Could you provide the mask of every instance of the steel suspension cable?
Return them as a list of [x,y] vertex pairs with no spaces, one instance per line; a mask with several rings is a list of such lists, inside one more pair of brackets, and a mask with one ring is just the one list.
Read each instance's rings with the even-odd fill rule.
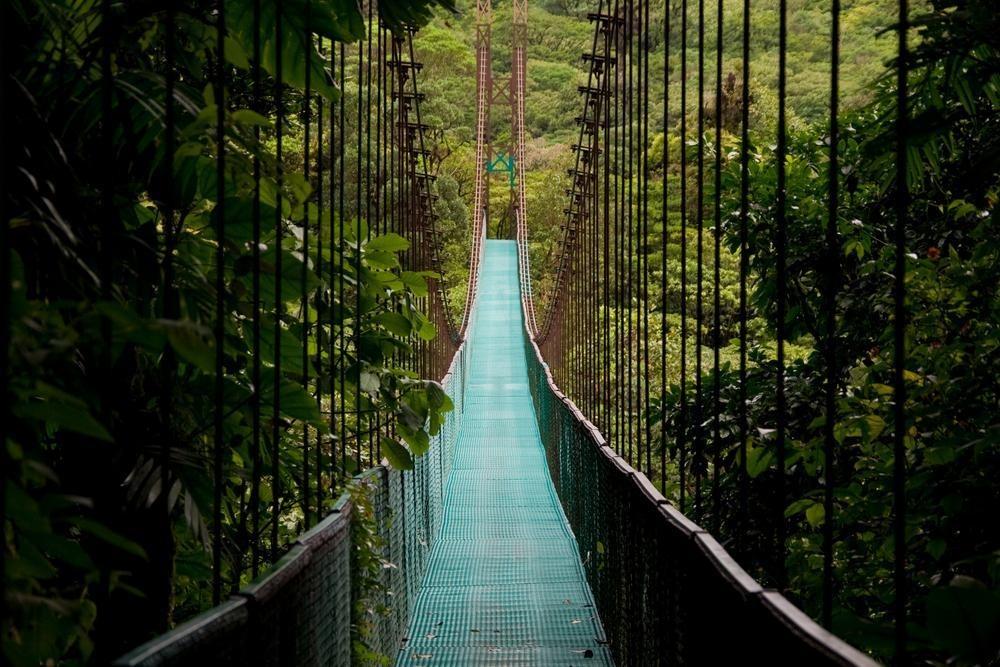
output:
[[[628,138],[629,144],[628,213],[629,217],[628,282],[629,302],[628,307],[629,347],[635,354],[629,354],[629,372],[634,374],[634,381],[629,384],[630,431],[634,424],[634,440],[630,432],[630,463],[640,469],[643,456],[642,427],[638,422],[641,402],[641,377],[640,368],[642,363],[641,276],[642,265],[639,250],[639,235],[641,231],[641,201],[637,201],[635,196],[637,189],[641,197],[641,183],[635,183],[637,177],[641,179],[640,157],[637,152],[638,129],[641,125],[641,91],[638,84],[641,77],[641,58],[637,58],[639,48],[637,36],[640,12],[638,6],[641,0],[632,0],[629,10],[628,34],[629,38],[628,97],[629,110],[628,121]],[[637,91],[640,98],[636,106]],[[634,401],[631,393],[634,388]]]
[[720,279],[721,227],[722,155],[722,133],[723,95],[722,80],[724,11],[723,0],[717,0],[716,33],[716,58],[714,150],[714,236],[713,295],[713,381],[712,404],[713,444],[712,488],[712,531],[718,535],[722,508],[720,482],[720,476],[722,461],[720,409],[720,378],[721,318]]
[[[114,200],[115,179],[113,166],[115,162],[114,133],[113,125],[114,119],[115,82],[112,66],[112,51],[114,46],[112,12],[112,0],[102,0],[101,11],[101,144],[106,161],[101,191],[101,210],[106,222],[99,236],[99,247],[98,251],[100,294],[102,301],[110,302],[113,296],[114,258],[116,254],[115,225],[111,222],[115,219]],[[101,321],[102,350],[99,367],[104,371],[101,383],[101,409],[107,424],[112,410],[112,388],[110,384],[111,373],[112,325],[110,317],[103,315]]]
[[[338,348],[338,335],[335,330],[337,312],[343,317],[343,310],[336,305],[343,302],[337,299],[337,284],[341,279],[334,269],[335,254],[342,251],[342,243],[335,248],[336,229],[341,228],[341,221],[335,217],[337,194],[337,181],[342,185],[343,181],[335,177],[338,162],[337,147],[343,140],[337,133],[337,101],[331,101],[328,114],[329,118],[329,217],[328,232],[330,241],[329,288],[328,361],[329,374],[333,374],[339,365]],[[331,496],[336,498],[339,476],[337,447],[341,440],[338,436],[339,421],[337,410],[337,399],[338,395],[336,381],[331,376],[329,388],[330,466]],[[337,46],[332,39],[330,45],[330,62],[331,78],[336,82],[337,62]],[[344,92],[342,84],[338,98],[342,103]]]
[[[585,203],[591,179],[596,179],[596,174],[585,168],[596,163],[592,161],[588,163],[583,157],[590,154],[587,149],[581,149],[585,136],[586,124],[582,122],[579,134],[579,140],[574,149],[576,154],[574,167],[568,174],[574,178],[570,206],[566,211],[562,249],[552,301],[548,308],[540,339],[543,347],[556,346],[561,359],[569,349],[569,373],[565,378],[557,372],[566,370],[561,362],[554,367],[565,386],[574,387],[566,381],[572,381],[575,375],[572,370],[579,367],[574,351],[577,347],[574,326],[569,327],[568,335],[557,335],[554,342],[551,334],[553,325],[562,326],[562,320],[577,324],[579,312],[572,297],[565,306],[562,296],[563,286],[568,287],[571,296],[579,283],[573,274],[579,260],[574,251],[580,212],[586,208]],[[579,89],[585,96],[585,109],[600,109],[591,96],[595,90],[602,95],[600,85],[595,88],[595,69],[593,61],[588,74],[587,85]],[[596,52],[600,23],[594,34],[591,52]],[[600,11],[604,7],[602,2],[596,20],[603,21]],[[566,311],[568,317],[559,317]],[[480,143],[477,139],[477,150]]]
[[[309,199],[304,202],[303,211],[302,236],[302,259],[300,275],[300,315],[303,324],[301,337],[302,353],[302,387],[304,392],[308,394],[310,381],[309,364],[309,331],[310,327],[309,298],[307,290],[307,283],[309,268]],[[303,175],[306,183],[310,183],[311,99],[311,65],[307,59],[312,58],[313,44],[310,26],[311,18],[311,0],[305,0],[304,10],[305,14],[306,28],[304,37],[307,60],[305,75],[302,116],[304,125],[303,158]],[[302,465],[301,498],[304,524],[307,529],[310,525],[310,513],[309,458],[310,454],[308,422],[302,421]]]
[[[602,372],[601,363],[601,343],[600,280],[602,275],[601,258],[601,238],[600,229],[602,186],[601,174],[601,154],[606,151],[601,147],[599,126],[606,94],[596,100],[594,114],[594,124],[589,130],[591,134],[590,139],[595,148],[592,158],[594,162],[591,171],[593,179],[593,196],[591,208],[591,224],[589,234],[590,244],[589,253],[591,266],[588,272],[589,279],[590,319],[588,330],[591,339],[589,392],[590,396],[588,414],[593,415],[596,422],[600,424],[600,376]],[[606,89],[602,80],[608,76],[607,63],[603,63],[601,70],[602,81],[601,90]]]
[[687,134],[687,111],[688,9],[687,0],[681,0],[682,11],[681,22],[681,101],[680,105],[681,139],[680,145],[681,153],[680,200],[681,214],[681,306],[680,375],[680,406],[677,435],[679,456],[678,468],[679,472],[679,510],[685,513],[687,486],[686,482],[688,413],[687,396],[687,292],[687,231],[688,227],[687,194],[687,177],[688,157]]
[[776,223],[774,243],[776,267],[776,325],[777,351],[775,384],[776,400],[776,448],[777,468],[775,498],[772,520],[775,526],[775,566],[774,575],[776,588],[784,591],[786,584],[785,564],[786,544],[786,520],[784,515],[786,491],[785,471],[786,465],[786,426],[787,414],[785,390],[785,322],[787,306],[786,283],[786,225],[786,201],[787,121],[786,117],[787,79],[787,0],[779,0],[779,42],[777,160]]
[[[280,468],[281,410],[280,388],[282,349],[282,321],[284,310],[281,279],[275,279],[275,298],[273,360],[271,468],[272,504],[270,551],[270,562],[276,562],[278,554],[280,503],[281,489]],[[275,195],[276,205],[274,222],[275,242],[274,273],[276,277],[282,276],[283,204],[284,173],[283,160],[283,126],[284,122],[282,69],[283,65],[283,0],[275,0],[275,66],[274,83],[276,159],[276,186]]]
[[643,110],[642,115],[642,175],[643,181],[642,188],[643,262],[644,266],[643,277],[643,323],[644,337],[643,341],[645,364],[644,372],[643,421],[645,426],[646,460],[645,474],[652,478],[652,428],[650,416],[650,357],[649,334],[650,325],[649,284],[649,156],[649,99],[649,71],[650,67],[649,52],[650,2],[643,2],[642,47],[643,78],[642,87]]
[[750,0],[743,0],[742,53],[740,171],[739,220],[739,339],[738,421],[739,443],[738,510],[736,540],[738,549],[744,545],[747,525],[750,519],[749,508],[749,477],[747,465],[747,441],[749,434],[747,404],[747,288],[749,268],[748,236],[749,184],[749,123],[750,31],[751,27]]
[[[441,336],[435,339],[453,346],[461,335],[446,305],[444,295],[447,286],[443,270],[437,231],[435,226],[436,216],[432,202],[437,197],[430,192],[430,154],[425,143],[424,126],[420,105],[423,94],[419,92],[417,74],[415,69],[411,78],[416,119],[418,141],[417,154],[422,161],[422,171],[426,176],[422,181],[426,189],[421,194],[421,209],[426,213],[429,242],[422,244],[430,256],[430,264],[419,267],[422,271],[428,267],[441,277],[434,279],[434,289],[429,289],[429,293],[436,296],[437,309],[428,306],[427,311],[431,313],[438,312],[439,318],[444,325]],[[448,369],[451,360],[441,360],[440,367],[435,369],[432,374],[434,379],[441,380]],[[411,62],[415,62],[415,54],[413,42],[413,32],[408,34],[409,51]]]
[[[603,205],[601,213],[603,246],[602,269],[603,324],[602,329],[603,340],[602,361],[603,374],[602,391],[602,421],[601,426],[606,438],[611,439],[613,445],[614,431],[613,417],[610,413],[612,396],[611,391],[611,314],[610,285],[611,255],[609,206],[611,189],[610,184],[611,175],[610,116],[611,95],[606,94],[602,101],[604,110],[603,123],[596,128],[597,133],[603,128],[604,161],[603,168]],[[617,76],[617,67],[612,72],[611,51],[611,40],[612,30],[607,26],[604,26],[604,55],[606,70],[606,77]]]
[[[384,58],[382,40],[383,31],[380,24],[376,32],[377,39],[376,50],[377,65],[376,78],[376,108],[375,112],[376,124],[375,180],[374,213],[375,234],[383,233],[381,226],[384,208],[380,199],[382,195],[382,176],[381,172],[383,148],[382,137],[382,111]],[[375,451],[376,457],[372,462],[381,461],[381,446],[382,416],[377,409],[374,415],[375,423]],[[370,124],[371,108],[369,104],[369,148],[371,143]],[[372,84],[369,63],[369,96]],[[369,169],[371,169],[371,158],[369,154]],[[370,10],[370,24],[372,22]]]
[[667,293],[668,285],[667,275],[668,267],[668,209],[669,143],[668,139],[670,99],[669,91],[670,51],[670,2],[666,0],[664,4],[663,29],[663,39],[664,49],[662,75],[663,87],[663,110],[662,123],[663,145],[662,169],[661,218],[661,288],[660,361],[660,490],[667,496],[667,416],[666,409],[668,360],[667,353],[667,320],[666,316],[668,299]]
[[840,273],[839,269],[840,247],[838,235],[839,189],[839,110],[840,0],[831,0],[831,27],[830,44],[831,48],[828,187],[828,213],[826,225],[826,282],[823,296],[826,379],[824,391],[825,399],[823,486],[824,496],[822,599],[821,621],[824,627],[831,628],[834,591],[833,558],[835,521],[834,510],[834,490],[836,482],[835,439],[834,426],[837,419],[837,402],[839,366],[837,359],[836,320],[836,299]]
[[[215,57],[217,70],[215,83],[216,125],[216,177],[217,181],[216,202],[217,241],[215,261],[216,279],[215,328],[214,332],[215,348],[213,473],[214,496],[213,500],[212,591],[213,604],[217,605],[221,602],[222,586],[222,547],[223,457],[225,444],[223,427],[224,409],[224,397],[225,269],[225,195],[226,191],[225,168],[225,41],[226,35],[225,0],[217,0],[216,51]],[[168,493],[165,487],[161,492]]]
[[697,61],[698,77],[697,100],[697,145],[698,149],[696,175],[696,220],[697,230],[696,257],[697,267],[696,271],[695,322],[695,379],[694,452],[692,461],[694,482],[694,513],[700,522],[703,518],[702,493],[702,480],[704,468],[703,359],[703,349],[704,307],[703,303],[704,259],[704,148],[705,121],[704,116],[704,95],[705,55],[704,50],[705,28],[705,0],[698,0],[698,48]]
[[[620,209],[625,196],[621,190],[623,183],[623,147],[621,127],[621,109],[624,99],[620,92],[627,62],[627,55],[623,47],[625,38],[624,31],[615,34],[616,52],[619,64],[614,79],[614,90],[612,95],[614,103],[614,150],[615,160],[614,209],[613,214],[615,249],[615,348],[617,355],[615,362],[616,378],[614,395],[616,410],[615,438],[616,442],[616,451],[619,456],[625,456],[625,404],[622,390],[623,378],[623,350],[627,349],[624,343],[624,315],[626,311],[626,305],[623,301],[622,273],[624,262],[624,246],[622,237]],[[614,18],[616,21],[620,14],[619,0],[615,0]]]
[[[372,236],[372,162],[371,158],[372,148],[371,122],[372,78],[372,57],[374,22],[374,0],[367,0],[368,19],[366,29],[366,39],[367,53],[364,82],[365,98],[364,126],[365,138],[365,241],[370,241]],[[367,467],[374,464],[373,453],[373,434],[370,426],[375,416],[370,409],[364,411],[365,417],[364,429],[367,436]],[[361,294],[358,289],[358,330],[357,346],[358,370],[360,374],[361,348],[360,344],[361,324],[360,318]],[[359,435],[362,428],[362,413],[360,399],[360,375],[357,384],[359,390],[358,423]],[[358,285],[360,286],[361,266],[361,257],[359,253]],[[361,131],[361,119],[359,115],[359,135]],[[359,220],[361,215],[359,206]]]
[[[356,279],[360,280],[362,268],[362,221],[363,155],[363,140],[364,96],[363,92],[364,78],[364,51],[365,41],[361,39],[358,43],[357,93],[356,162],[355,223],[355,249],[354,268]],[[352,333],[353,351],[359,377],[354,384],[354,411],[355,471],[359,472],[364,469],[362,451],[362,420],[360,378],[361,325],[360,321],[361,299],[360,283],[356,281],[354,293],[354,314],[352,322]]]
[[[262,315],[261,286],[261,210],[260,203],[261,163],[260,158],[261,136],[259,124],[254,126],[253,176],[253,191],[251,208],[252,240],[252,350],[251,439],[251,483],[250,492],[251,536],[250,540],[251,574],[254,579],[258,576],[260,559],[260,508],[261,462],[260,454],[261,440],[261,385],[262,381],[261,338]],[[253,51],[251,69],[251,107],[253,111],[260,113],[262,99],[260,30],[261,26],[261,0],[254,0],[252,10]]]
[[[316,325],[316,354],[314,362],[318,374],[315,386],[315,395],[318,414],[322,415],[323,407],[323,384],[321,380],[323,372],[324,331],[326,314],[326,291],[322,286],[324,271],[323,249],[324,179],[324,138],[323,134],[324,122],[322,95],[317,95],[316,106],[317,120],[316,124],[317,140],[316,167],[316,202],[317,206],[316,227],[316,274],[321,282],[316,297],[317,320]],[[324,508],[323,469],[323,453],[322,438],[317,428],[317,440],[315,458],[317,520],[321,519],[325,513]],[[318,53],[321,59],[325,61],[324,39],[318,38]]]
[[[167,2],[165,21],[164,124],[163,223],[162,295],[162,316],[168,320],[180,319],[175,287],[173,252],[175,241],[174,167],[176,116],[174,101],[176,82],[176,10],[173,2]],[[160,472],[160,495],[158,504],[164,523],[161,535],[163,552],[168,554],[171,548],[170,471],[172,451],[171,438],[168,434],[162,442],[159,462]],[[160,412],[162,427],[168,433],[173,414],[173,398],[176,369],[176,356],[171,346],[165,346],[161,366],[161,386]],[[213,541],[213,597],[217,572],[214,566],[214,544],[218,542],[218,534]],[[173,583],[167,580],[164,593],[170,598]],[[217,415],[220,409],[216,406]]]
[[[113,167],[115,163],[114,127],[115,78],[112,66],[112,53],[114,46],[112,0],[101,0],[100,68],[100,152],[103,159],[103,176],[100,187],[100,212],[105,221],[97,235],[97,252],[99,293],[102,301],[110,302],[113,297],[114,257],[116,253],[114,196],[116,180]],[[98,382],[100,394],[99,403],[102,420],[109,425],[113,410],[112,363],[111,355],[113,330],[111,319],[108,315],[102,315],[100,322],[100,334],[102,348],[97,361],[102,377]],[[97,598],[99,603],[108,601],[110,595],[110,582],[107,577],[102,575],[98,584]],[[5,234],[9,234],[9,225],[6,216],[0,222]],[[4,460],[9,456],[5,439],[2,447]],[[5,71],[1,85],[6,86],[10,78]],[[5,244],[2,251],[10,257],[11,249]],[[0,596],[4,599],[0,606],[6,607],[8,598],[5,594]],[[9,57],[6,48],[0,48],[5,60]],[[10,282],[5,280],[5,291],[10,289]],[[9,352],[6,345],[3,354],[6,359]],[[5,397],[5,410],[11,409]],[[2,381],[10,382],[6,373]],[[3,543],[7,543],[5,527]],[[6,483],[6,473],[0,475]],[[9,327],[5,318],[3,327]],[[6,169],[0,169],[6,175]]]
[[635,173],[633,167],[634,140],[633,131],[634,126],[633,81],[634,67],[633,44],[633,33],[635,25],[634,0],[626,0],[626,19],[625,38],[626,70],[625,93],[625,155],[624,166],[627,176],[624,184],[626,193],[623,202],[623,215],[627,238],[625,291],[626,295],[626,302],[624,310],[626,319],[626,410],[627,420],[626,425],[627,441],[626,460],[631,465],[634,461],[636,442],[633,436],[635,413],[633,399],[633,306],[633,296],[632,291],[634,283],[633,263],[635,234],[633,227],[634,193],[633,182]]
[[[12,257],[8,220],[10,215],[8,200],[10,186],[6,169],[0,168],[0,444],[0,470],[9,471],[9,456],[6,445],[9,429],[10,400],[9,396],[10,384],[11,301]],[[7,76],[0,83],[0,155],[9,155],[9,97]],[[8,541],[5,529],[0,534],[0,581],[7,581],[8,561]],[[0,516],[6,517],[7,474],[0,474]],[[0,627],[6,628],[8,621],[8,605],[5,594],[0,599]],[[5,49],[0,49],[0,72],[8,72],[8,59]],[[9,36],[6,26],[0,26],[0,42],[8,43]]]
[[339,259],[338,274],[338,298],[340,314],[338,333],[339,390],[339,434],[341,473],[345,477],[348,473],[346,419],[346,361],[347,357],[345,279],[346,266],[345,239],[346,209],[345,188],[346,137],[345,130],[345,106],[346,90],[345,85],[347,64],[345,44],[341,42],[339,50],[340,74],[339,82],[342,93],[339,97],[338,122],[338,228],[338,255]]
[[907,618],[909,587],[906,570],[907,561],[906,544],[906,478],[907,474],[905,433],[906,427],[905,404],[907,397],[904,373],[906,361],[906,324],[907,320],[905,283],[906,265],[906,237],[910,200],[907,177],[909,128],[908,87],[909,49],[908,45],[909,9],[908,0],[899,0],[897,28],[897,86],[895,141],[896,162],[895,185],[895,223],[893,231],[894,259],[893,302],[893,420],[894,424],[892,489],[893,509],[892,517],[894,545],[893,562],[894,593],[894,631],[895,665],[909,665]]
[[[596,250],[599,241],[598,228],[598,220],[600,212],[600,181],[598,177],[598,169],[600,157],[600,151],[596,133],[596,127],[588,128],[588,140],[593,148],[590,169],[592,195],[588,204],[587,257],[588,266],[585,273],[587,280],[586,296],[587,300],[588,320],[586,329],[588,340],[587,414],[595,416],[597,403],[595,396],[598,361],[597,353],[599,340],[595,334],[600,330],[596,328],[597,318],[597,280],[599,276],[598,263],[599,256]],[[603,96],[595,100],[593,116],[595,120],[599,118]],[[603,79],[604,73],[602,68],[601,73]]]

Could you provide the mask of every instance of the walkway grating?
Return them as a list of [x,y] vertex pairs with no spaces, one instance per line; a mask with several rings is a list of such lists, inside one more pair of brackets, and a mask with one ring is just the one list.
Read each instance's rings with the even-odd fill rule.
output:
[[528,387],[515,241],[490,241],[486,244],[475,317],[470,336],[472,356],[461,432],[458,436],[453,468],[447,483],[442,524],[412,615],[407,642],[399,653],[398,665],[528,665],[577,666],[613,664],[579,557],[578,548],[548,474]]

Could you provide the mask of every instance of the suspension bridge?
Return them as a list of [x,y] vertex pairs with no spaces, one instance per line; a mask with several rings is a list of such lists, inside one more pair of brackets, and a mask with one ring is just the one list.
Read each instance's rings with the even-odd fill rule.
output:
[[[231,73],[219,57],[207,159],[218,171],[203,187],[219,204],[203,221],[218,270],[204,317],[214,316],[212,360],[196,359],[207,374],[211,411],[205,452],[212,474],[212,515],[204,518],[212,555],[212,607],[112,659],[114,665],[347,665],[363,650],[403,665],[767,664],[868,666],[876,662],[829,631],[833,595],[833,480],[816,489],[825,512],[820,619],[812,619],[786,596],[786,438],[783,396],[786,241],[783,156],[777,178],[778,354],[775,474],[750,480],[746,405],[732,428],[740,445],[721,451],[719,283],[722,113],[707,119],[700,85],[696,128],[689,134],[685,40],[680,104],[671,109],[670,63],[650,63],[651,39],[669,39],[669,17],[650,19],[651,3],[600,0],[589,15],[592,32],[572,167],[553,289],[536,311],[524,168],[528,0],[513,0],[510,72],[494,73],[491,0],[476,0],[476,175],[470,215],[468,274],[461,319],[450,310],[434,183],[413,27],[372,2],[363,6],[364,27],[356,44],[306,35],[308,57],[296,112],[285,97],[300,81],[283,81],[281,8],[272,27],[255,0],[251,17],[227,16],[252,32],[250,108],[272,107],[278,116],[264,157],[259,124],[238,141],[223,93]],[[674,122],[697,148],[661,158],[680,162],[681,214],[681,391],[714,398],[708,412],[682,398],[675,422],[655,415],[650,396],[666,391],[667,323],[649,296],[651,278],[667,294],[666,182],[658,221],[649,197],[651,132]],[[182,479],[170,439],[132,461],[128,482],[163,521],[152,525],[153,542],[172,549],[169,523]],[[746,389],[749,73],[748,23],[744,28],[740,205],[740,388]],[[129,274],[110,260],[122,246],[105,229],[95,236],[98,291],[105,302],[127,298]],[[164,248],[150,256],[163,269],[164,319],[181,319],[174,258],[181,228],[168,221],[153,233]],[[108,60],[100,60],[103,145],[111,146],[126,86],[138,86]],[[167,76],[163,122],[167,220],[174,220],[177,148],[175,88],[184,84]],[[303,182],[313,184],[307,195],[293,194],[282,135],[292,120],[304,127]],[[430,382],[426,396],[390,414],[379,397],[420,378],[438,380],[452,406],[446,411]],[[491,225],[490,179],[499,172],[509,185],[508,230]],[[742,563],[751,513],[766,517],[764,562]],[[168,386],[188,350],[178,342],[163,364],[165,416],[179,400]],[[784,149],[786,10],[782,2],[778,152]],[[134,335],[126,315],[104,306],[106,342]],[[502,101],[510,107],[510,145],[497,146],[492,111]],[[239,357],[223,312],[238,310],[251,354]],[[905,580],[897,575],[897,641],[905,645]],[[699,82],[705,79],[704,3],[697,10]],[[405,373],[392,378],[373,375],[374,358],[398,360]],[[837,87],[833,85],[830,169],[837,174]],[[650,265],[651,227],[662,224],[662,266]],[[716,99],[722,99],[722,4],[718,15]],[[221,54],[227,32],[226,2],[219,2],[215,29]],[[649,81],[663,77],[662,117],[656,119]],[[668,465],[667,436],[674,424],[678,463]],[[905,494],[905,470],[897,467],[894,503]],[[299,449],[290,465],[278,445],[290,439]],[[383,289],[369,294],[359,286],[376,273]],[[234,184],[230,169],[245,162],[249,178]],[[409,338],[400,346],[371,321]],[[705,276],[706,235],[715,271]],[[237,464],[226,448],[234,438],[241,443]],[[703,387],[704,365],[714,368],[716,381]],[[226,408],[226,394],[241,396],[239,409]],[[248,216],[249,228],[237,230],[233,216]],[[696,275],[690,277],[688,252],[696,253]],[[290,365],[301,390],[281,374]],[[724,497],[721,476],[737,480]],[[251,207],[233,200],[242,187]],[[822,351],[837,354],[832,334]],[[649,375],[656,357],[663,376]],[[238,528],[225,534],[225,516]],[[334,83],[343,95],[323,94]],[[826,434],[832,462],[832,424]],[[302,531],[288,538],[286,523]]]

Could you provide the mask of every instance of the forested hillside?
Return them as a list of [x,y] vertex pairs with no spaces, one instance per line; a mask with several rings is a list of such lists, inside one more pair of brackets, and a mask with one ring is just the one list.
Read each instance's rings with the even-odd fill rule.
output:
[[[349,489],[356,509],[347,601],[352,656],[357,664],[389,664],[370,637],[403,618],[368,596],[376,591],[410,603],[412,588],[383,587],[380,578],[412,569],[387,559],[377,526],[397,526],[426,548],[422,532],[380,509],[353,475],[387,460],[395,468],[419,467],[448,414],[464,412],[439,384],[460,336],[441,308],[430,227],[443,234],[446,301],[459,317],[465,302],[475,165],[474,1],[420,0],[173,3],[16,0],[4,4],[3,144],[6,159],[0,243],[0,582],[0,664],[101,665],[259,580]],[[615,323],[615,338],[603,340],[605,381],[579,363],[581,347],[600,345],[595,327],[577,326],[547,362],[567,395],[616,414],[600,426],[618,454],[651,480],[669,501],[712,534],[745,570],[848,641],[888,664],[1000,665],[1000,226],[1000,13],[994,0],[841,0],[839,141],[829,133],[831,0],[788,0],[787,131],[778,135],[779,0],[752,0],[749,76],[743,79],[743,0],[655,0],[650,6],[648,129],[614,168],[615,285],[570,324]],[[528,21],[526,184],[532,279],[540,322],[553,300],[582,100],[594,30],[587,13],[646,5],[602,0],[537,0]],[[510,67],[511,6],[494,0],[493,61],[498,77]],[[510,234],[506,174],[492,179],[490,236]],[[613,132],[636,131],[644,105],[617,97]],[[893,19],[909,3],[911,52],[898,69]],[[500,105],[491,115],[494,153],[510,146],[510,113]],[[595,570],[619,556],[598,545],[586,558]],[[716,70],[717,10],[722,15],[722,65]],[[629,618],[645,633],[661,619]],[[637,577],[608,569],[625,586]]]
[[[558,253],[559,226],[563,221],[572,144],[576,141],[581,102],[577,87],[586,83],[587,71],[581,56],[590,50],[594,29],[586,14],[597,10],[595,3],[582,0],[549,0],[529,4],[526,120],[528,137],[525,173],[538,308],[545,306]],[[458,2],[459,14],[442,13],[417,35],[418,57],[427,64],[422,85],[427,97],[425,113],[435,141],[434,161],[439,179],[440,207],[450,262],[453,307],[458,310],[464,302],[468,215],[474,185],[475,63],[475,2]],[[829,3],[813,0],[792,0],[788,4],[789,17],[788,86],[789,124],[793,130],[824,122],[829,95]],[[842,107],[857,108],[872,99],[873,83],[882,75],[893,48],[892,36],[881,37],[895,8],[892,0],[861,0],[845,3],[842,16]],[[778,45],[777,0],[752,3],[751,65],[751,124],[759,130],[775,126],[777,102],[775,77]],[[683,3],[671,2],[669,35],[664,36],[662,7],[651,6],[650,60],[658,71],[669,45],[671,141],[679,143]],[[725,90],[737,94],[742,66],[742,2],[730,1],[723,5]],[[510,70],[511,14],[509,1],[494,2],[493,47],[494,74],[502,76]],[[697,107],[698,72],[697,2],[688,2],[687,62],[688,113],[693,120]],[[495,151],[506,147],[510,140],[510,114],[501,101],[493,108],[492,123]],[[493,178],[491,201],[493,220],[505,220],[508,197],[506,181],[499,176]],[[715,5],[705,8],[705,63],[715,63]],[[662,77],[652,76],[650,83],[652,126],[656,128],[663,116]],[[709,66],[703,83],[707,108],[714,108],[715,71]],[[661,152],[662,130],[651,141],[654,153]]]

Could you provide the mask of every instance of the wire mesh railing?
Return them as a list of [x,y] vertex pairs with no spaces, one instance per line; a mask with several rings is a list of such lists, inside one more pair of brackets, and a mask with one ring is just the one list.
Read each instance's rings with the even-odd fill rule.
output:
[[340,665],[395,657],[404,635],[442,519],[444,486],[452,465],[455,441],[461,422],[468,351],[462,344],[442,382],[456,404],[426,454],[416,460],[411,471],[377,466],[356,477],[351,489],[339,497],[330,514],[296,539],[282,557],[258,578],[219,604],[117,659],[113,664],[122,667],[204,664],[229,665]]
[[[996,533],[959,544],[948,535],[982,519],[973,511],[950,515],[943,498],[983,488],[964,473],[982,466],[982,433],[993,433],[993,384],[985,391],[961,378],[995,376],[995,358],[985,353],[953,374],[947,346],[976,349],[993,335],[994,310],[965,292],[940,263],[944,244],[972,284],[993,279],[973,269],[984,250],[960,239],[974,227],[979,238],[996,236],[969,218],[959,233],[938,212],[957,202],[948,188],[965,191],[982,221],[992,219],[996,169],[973,185],[954,175],[985,156],[982,130],[996,121],[996,90],[983,69],[996,69],[996,48],[980,25],[989,12],[981,3],[882,3],[883,14],[859,31],[853,8],[834,0],[804,9],[781,0],[769,5],[723,0],[604,0],[589,17],[593,25],[573,169],[557,276],[536,339],[554,381],[604,435],[613,454],[645,477],[682,512],[708,528],[755,578],[785,594],[823,624],[879,657],[903,664],[919,658],[985,660],[996,648],[958,641],[942,618],[955,613],[963,576],[995,591],[995,576],[980,565],[997,546]],[[859,95],[854,57],[881,64]],[[806,58],[799,36],[807,14],[821,27]],[[801,104],[807,86],[822,102],[806,120]],[[976,406],[958,418],[955,406],[969,401]]]
[[582,561],[617,665],[683,664],[700,665],[731,664],[846,665],[873,667],[877,662],[816,624],[778,592],[765,589],[743,570],[711,534],[677,511],[648,478],[615,452],[598,429],[557,386],[532,332],[525,327],[525,353],[529,371],[529,385],[551,476],[577,541]]

